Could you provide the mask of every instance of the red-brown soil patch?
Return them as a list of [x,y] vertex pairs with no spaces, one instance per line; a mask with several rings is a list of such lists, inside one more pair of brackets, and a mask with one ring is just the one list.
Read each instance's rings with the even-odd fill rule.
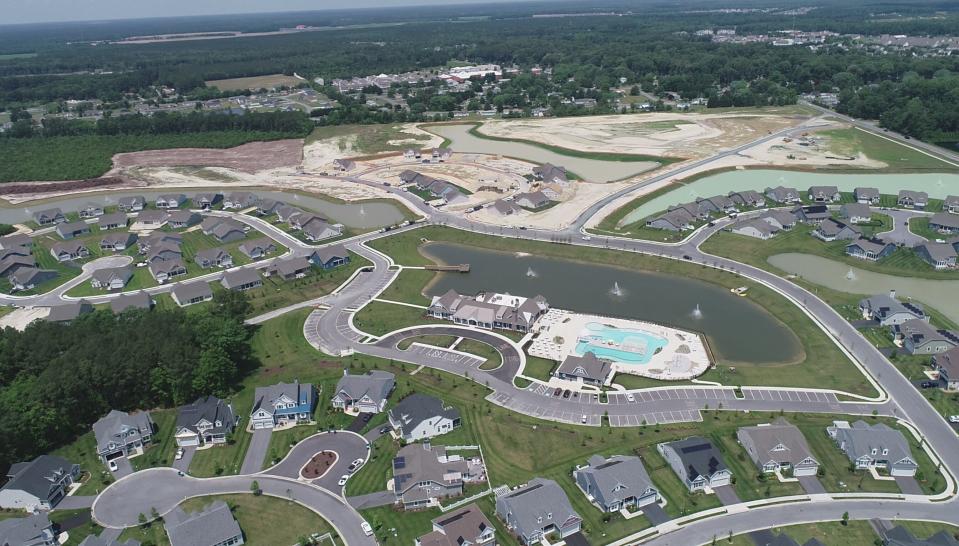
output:
[[312,457],[308,463],[303,468],[301,473],[304,478],[313,479],[323,476],[335,462],[337,458],[335,453],[328,451],[322,451]]
[[185,148],[162,150],[153,150],[116,154],[113,158],[114,168],[138,167],[185,166],[223,167],[251,173],[263,170],[300,165],[302,159],[303,141],[299,139],[287,139],[267,142],[254,142],[227,149]]

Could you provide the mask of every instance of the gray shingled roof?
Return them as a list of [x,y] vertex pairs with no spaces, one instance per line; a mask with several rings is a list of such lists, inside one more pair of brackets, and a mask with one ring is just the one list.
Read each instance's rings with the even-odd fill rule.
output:
[[51,529],[52,525],[45,511],[22,518],[10,518],[0,521],[0,545],[7,546],[34,546],[48,543],[48,539],[54,539],[54,534]]
[[600,455],[590,457],[588,466],[575,470],[574,474],[582,478],[590,484],[590,492],[600,505],[607,506],[631,497],[641,498],[649,488],[655,488],[642,462],[638,457],[618,455],[605,458]]
[[356,375],[345,374],[338,382],[336,388],[336,395],[343,393],[347,395],[350,399],[358,400],[367,395],[377,402],[386,398],[392,390],[395,383],[395,378],[394,374],[380,370],[372,370],[366,374]]
[[229,271],[224,274],[221,280],[221,284],[227,289],[231,289],[260,281],[260,275],[255,269],[245,269],[241,268],[233,271]]
[[611,364],[608,360],[597,358],[593,352],[587,351],[581,356],[570,354],[566,358],[557,369],[557,373],[603,382],[608,376],[611,370]]
[[447,418],[453,420],[460,419],[460,414],[457,409],[447,405],[440,399],[421,393],[413,393],[402,400],[388,412],[391,418],[402,423],[406,430],[414,430],[421,422],[437,418]]
[[[201,397],[191,403],[178,408],[176,420],[176,429],[185,428],[196,432],[196,424],[203,419],[214,425],[211,431],[218,432],[231,429],[236,421],[232,409],[228,403],[214,396]],[[217,419],[222,423],[219,427],[215,426]]]
[[150,309],[152,306],[152,297],[146,292],[142,290],[131,294],[123,294],[110,301],[111,309],[116,315],[132,308],[139,309]]
[[170,539],[171,546],[209,546],[221,543],[242,534],[240,527],[234,518],[227,504],[222,501],[215,501],[199,512],[188,513],[178,507],[164,517],[164,527]]
[[814,458],[802,432],[782,417],[770,424],[739,428],[737,434],[749,454],[757,465],[762,466],[769,462],[786,463],[795,466],[807,458]]
[[188,283],[182,283],[178,284],[173,288],[172,293],[176,295],[178,301],[185,302],[198,297],[207,297],[212,296],[212,290],[207,282],[199,281],[198,282]]
[[[465,458],[454,461],[441,462],[440,459],[446,457],[446,448],[442,446],[432,446],[428,443],[413,443],[405,446],[399,450],[393,460],[393,470],[394,490],[397,495],[402,495],[412,488],[423,482],[433,482],[451,487],[464,482],[459,475],[467,473],[469,464]],[[447,479],[452,474],[458,475],[455,479]]]
[[905,528],[901,526],[897,526],[885,533],[886,543],[887,546],[959,546],[959,541],[952,537],[947,531],[943,530],[925,539],[918,538],[914,536]]
[[709,441],[704,438],[695,436],[682,440],[668,443],[678,456],[686,469],[688,478],[692,480],[699,476],[708,478],[717,472],[728,469],[718,449]]
[[153,425],[149,412],[137,412],[133,414],[112,409],[108,414],[98,420],[93,424],[93,428],[98,450],[103,452],[111,442],[120,445],[127,443],[131,434],[137,437],[142,436],[144,432],[148,435],[152,435]]
[[55,474],[69,474],[74,464],[61,457],[50,455],[40,455],[31,461],[18,463],[11,466],[7,474],[10,479],[3,487],[4,490],[21,490],[29,493],[41,499],[47,499],[51,487],[56,481]]
[[273,412],[272,402],[284,396],[290,399],[300,406],[312,406],[314,389],[312,384],[308,383],[282,383],[261,387],[256,387],[254,395],[254,402],[251,413],[254,413],[261,407],[265,405],[272,415]]
[[512,516],[511,522],[520,535],[527,536],[551,523],[561,526],[571,518],[582,519],[571,505],[564,491],[555,481],[543,478],[534,478],[526,485],[498,498],[496,502],[497,513],[502,515],[509,512]]
[[837,441],[846,445],[846,450],[852,459],[857,459],[864,456],[873,457],[872,450],[876,448],[880,454],[883,449],[888,449],[888,454],[880,457],[894,463],[906,458],[914,460],[909,444],[905,437],[901,432],[881,423],[870,425],[864,421],[860,420],[852,424],[851,428],[837,428],[835,432]]
[[81,315],[93,312],[93,306],[85,300],[80,300],[76,302],[51,306],[49,313],[44,320],[51,322],[59,322],[73,320]]

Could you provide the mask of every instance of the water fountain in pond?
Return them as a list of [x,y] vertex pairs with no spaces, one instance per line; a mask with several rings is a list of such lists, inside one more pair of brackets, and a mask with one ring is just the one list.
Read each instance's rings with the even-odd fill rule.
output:
[[625,295],[625,291],[618,285],[618,282],[614,282],[614,284],[610,291],[610,294],[617,297],[622,297]]
[[692,317],[696,319],[700,319],[703,315],[699,304],[697,304],[692,312]]
[[361,205],[359,209],[359,213],[361,216],[365,216],[366,214],[366,212],[363,206]]
[[858,278],[857,277],[852,269],[849,269],[845,276],[846,280],[850,281],[854,281]]
[[534,278],[538,276],[538,275],[531,267],[527,269],[526,276],[532,278]]

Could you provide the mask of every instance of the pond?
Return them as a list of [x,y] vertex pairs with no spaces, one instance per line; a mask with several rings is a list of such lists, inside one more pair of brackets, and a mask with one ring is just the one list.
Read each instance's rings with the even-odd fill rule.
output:
[[625,216],[621,224],[629,224],[663,210],[672,205],[693,200],[698,197],[707,197],[719,194],[725,195],[732,191],[754,190],[762,192],[765,188],[783,185],[804,191],[814,185],[826,185],[837,186],[840,191],[850,192],[858,186],[876,187],[884,194],[897,194],[899,190],[904,189],[927,192],[931,198],[939,199],[959,193],[959,174],[936,173],[928,174],[859,174],[819,173],[778,170],[747,169],[723,172],[700,179],[659,196],[643,204]]
[[660,165],[655,162],[629,162],[609,161],[575,157],[554,152],[544,148],[520,142],[502,141],[476,137],[468,132],[474,125],[466,124],[428,126],[429,131],[452,141],[451,147],[455,152],[491,154],[509,156],[537,163],[550,163],[564,167],[578,176],[593,182],[607,182],[624,179],[655,168]]
[[[364,229],[376,228],[397,223],[405,219],[397,204],[385,202],[355,203],[335,203],[316,197],[289,192],[253,189],[253,193],[262,198],[268,198],[280,201],[325,215],[336,223],[341,223],[351,228]],[[32,215],[34,211],[57,207],[66,213],[75,211],[87,203],[96,203],[106,206],[114,204],[122,197],[142,195],[149,201],[160,195],[182,193],[189,198],[198,192],[213,191],[227,193],[238,190],[234,188],[216,190],[208,188],[199,189],[171,188],[164,190],[140,191],[136,190],[124,190],[112,192],[101,192],[54,199],[40,204],[23,203],[23,205],[0,208],[0,223],[11,224],[32,220]]]
[[450,289],[467,294],[488,291],[506,292],[523,296],[543,295],[553,307],[593,314],[649,321],[705,334],[714,353],[722,361],[750,363],[778,363],[795,361],[801,353],[801,345],[793,332],[747,298],[738,297],[723,288],[698,280],[586,263],[480,249],[445,243],[429,243],[422,248],[432,258],[448,264],[470,263],[470,273],[441,273],[427,291],[428,295],[440,295]]
[[895,276],[863,270],[837,261],[809,254],[795,253],[784,253],[771,256],[767,259],[770,264],[786,272],[797,275],[808,281],[825,287],[843,292],[866,295],[882,294],[895,289],[899,298],[911,298],[926,304],[940,312],[954,322],[959,322],[959,281],[951,280],[933,280]]

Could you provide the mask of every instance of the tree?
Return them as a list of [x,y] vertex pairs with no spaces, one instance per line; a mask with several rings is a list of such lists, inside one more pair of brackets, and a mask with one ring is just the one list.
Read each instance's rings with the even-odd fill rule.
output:
[[848,526],[849,520],[849,515],[848,511],[843,513],[841,522],[843,526]]

